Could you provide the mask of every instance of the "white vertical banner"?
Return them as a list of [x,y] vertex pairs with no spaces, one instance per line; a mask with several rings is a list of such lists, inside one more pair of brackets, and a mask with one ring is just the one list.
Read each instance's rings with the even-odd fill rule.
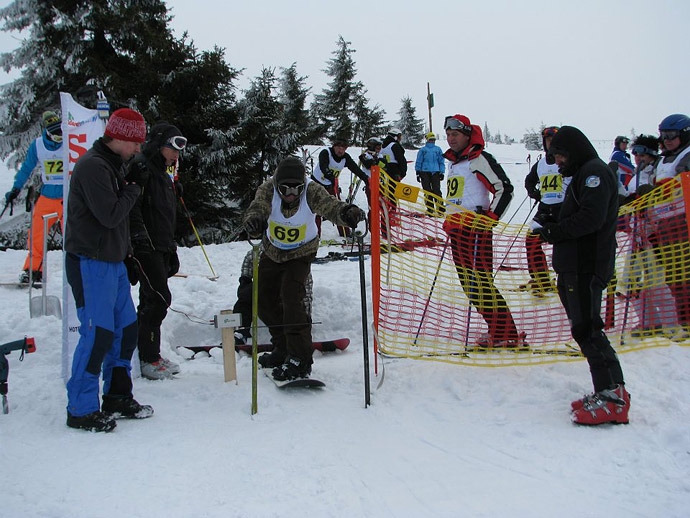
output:
[[[100,118],[96,109],[88,109],[76,102],[69,93],[60,92],[62,119],[63,147],[65,155],[63,159],[67,167],[63,166],[67,173],[63,178],[63,255],[65,230],[69,224],[68,217],[68,203],[69,183],[76,161],[89,149],[95,141],[103,135],[105,128],[105,120]],[[62,374],[65,384],[69,379],[71,372],[72,357],[79,339],[79,322],[71,289],[67,281],[65,271],[63,267],[62,338]]]

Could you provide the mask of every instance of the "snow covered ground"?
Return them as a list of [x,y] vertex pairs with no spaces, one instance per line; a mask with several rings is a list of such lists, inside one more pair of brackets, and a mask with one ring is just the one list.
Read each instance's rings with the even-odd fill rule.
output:
[[[135,380],[135,398],[154,407],[156,415],[145,421],[120,421],[112,434],[92,434],[65,427],[66,394],[61,376],[61,322],[55,316],[29,318],[29,293],[24,289],[0,287],[0,344],[27,336],[35,336],[37,351],[19,362],[16,351],[9,356],[9,414],[0,416],[0,516],[7,517],[336,517],[471,517],[488,516],[535,517],[687,517],[690,500],[690,350],[676,345],[623,355],[621,359],[633,398],[630,425],[589,428],[571,425],[568,403],[591,389],[585,362],[512,368],[476,368],[408,360],[384,359],[385,378],[372,376],[372,405],[364,407],[362,336],[358,263],[345,261],[313,266],[315,339],[349,336],[353,342],[345,352],[315,355],[314,375],[328,383],[324,390],[282,392],[263,376],[258,379],[258,414],[251,416],[251,358],[242,354],[238,360],[238,383],[224,383],[221,352],[187,361],[175,352],[176,345],[218,343],[221,333],[208,323],[220,310],[233,308],[241,260],[250,248],[245,242],[205,247],[219,278],[215,283],[204,277],[211,273],[200,248],[180,249],[181,269],[189,277],[172,279],[173,308],[163,326],[163,354],[181,364],[182,372],[172,381]],[[510,215],[524,199],[523,179],[528,170],[524,147],[492,145],[488,148],[504,166],[517,188]],[[0,282],[17,279],[25,251],[0,251]],[[61,253],[50,252],[48,295],[61,296]],[[0,195],[9,189],[13,173],[0,164]],[[599,144],[601,157],[608,159],[611,143]],[[336,236],[334,228],[326,223],[324,238]],[[319,255],[342,249],[328,246]]]

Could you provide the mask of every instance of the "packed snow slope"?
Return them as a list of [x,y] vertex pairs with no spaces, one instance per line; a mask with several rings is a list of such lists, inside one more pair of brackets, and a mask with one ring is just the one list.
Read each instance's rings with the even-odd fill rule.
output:
[[[569,402],[592,389],[585,362],[513,368],[471,368],[424,361],[380,359],[378,376],[371,372],[371,407],[364,407],[363,344],[358,262],[342,261],[313,266],[315,339],[348,337],[353,341],[347,351],[315,355],[314,375],[328,384],[324,390],[282,391],[262,375],[258,377],[258,414],[251,415],[251,357],[238,356],[238,382],[224,383],[221,350],[187,360],[176,345],[220,343],[220,331],[209,324],[215,314],[233,307],[241,261],[250,247],[245,241],[204,247],[219,279],[209,281],[210,269],[200,247],[179,250],[184,277],[170,279],[174,302],[163,327],[163,354],[181,364],[182,372],[172,381],[135,380],[135,398],[155,408],[155,416],[144,421],[120,421],[112,434],[94,434],[66,428],[66,396],[61,371],[61,321],[53,316],[29,318],[29,300],[41,292],[0,286],[0,335],[4,343],[28,336],[35,336],[37,351],[20,361],[16,352],[9,354],[9,414],[0,416],[0,515],[10,518],[81,517],[397,517],[686,517],[690,500],[690,347],[668,346],[621,356],[632,400],[629,425],[586,428],[570,423]],[[524,147],[492,145],[488,149],[502,163],[516,187],[511,216],[524,199],[523,179],[528,170]],[[26,251],[0,251],[0,281],[16,280]],[[62,296],[62,254],[49,252],[47,294]],[[13,173],[0,165],[0,194],[9,189]],[[324,238],[335,237],[335,228],[325,223]],[[610,143],[601,143],[601,157],[608,159]],[[513,221],[524,220],[526,203]],[[343,249],[325,246],[318,255]],[[366,286],[371,282],[367,258]],[[415,184],[413,170],[406,179]]]

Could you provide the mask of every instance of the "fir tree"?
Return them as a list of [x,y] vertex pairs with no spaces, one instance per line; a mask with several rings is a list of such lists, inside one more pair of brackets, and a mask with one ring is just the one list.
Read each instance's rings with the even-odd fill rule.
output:
[[415,149],[421,146],[424,140],[424,120],[416,117],[416,110],[412,104],[412,99],[408,96],[401,100],[401,107],[398,112],[399,120],[394,123],[403,133],[401,144],[408,149]]
[[283,113],[282,118],[285,131],[295,134],[300,145],[306,143],[305,138],[309,135],[312,130],[309,117],[309,112],[306,106],[306,100],[311,89],[304,86],[307,78],[298,76],[295,62],[290,67],[282,69],[279,81],[279,87],[278,98],[283,107]]
[[232,182],[243,204],[251,201],[257,188],[268,176],[272,175],[279,162],[284,158],[294,153],[300,143],[301,131],[292,131],[284,124],[284,107],[278,99],[277,90],[277,80],[274,69],[263,68],[259,76],[254,79],[240,104],[240,139],[244,144],[248,157],[248,165],[246,169],[233,178]]
[[73,93],[82,104],[88,105],[89,98],[76,95],[87,90],[103,90],[110,101],[111,110],[126,106],[140,110],[150,124],[164,119],[178,126],[190,141],[180,162],[187,206],[210,224],[222,222],[234,213],[227,201],[231,194],[226,176],[245,166],[238,158],[239,147],[226,139],[232,138],[237,119],[233,82],[239,74],[224,62],[222,49],[198,53],[185,34],[181,39],[175,39],[168,27],[170,19],[164,2],[158,0],[113,2],[106,0],[43,2],[35,0],[17,0],[0,10],[3,31],[23,31],[28,35],[15,51],[0,55],[0,65],[7,71],[14,69],[21,71],[18,79],[0,88],[0,156],[14,168],[22,161],[29,142],[40,133],[40,115],[45,109],[59,110],[59,91]]
[[366,138],[365,132],[371,131],[381,116],[378,106],[372,110],[368,106],[369,101],[366,97],[366,90],[361,82],[355,80],[356,74],[355,64],[352,55],[356,51],[350,48],[351,43],[340,36],[337,42],[337,49],[332,53],[334,57],[330,59],[324,72],[332,78],[322,93],[315,96],[312,106],[312,114],[318,121],[320,135],[318,135],[320,142],[325,137],[329,138],[340,137],[345,138],[351,142],[358,142]]

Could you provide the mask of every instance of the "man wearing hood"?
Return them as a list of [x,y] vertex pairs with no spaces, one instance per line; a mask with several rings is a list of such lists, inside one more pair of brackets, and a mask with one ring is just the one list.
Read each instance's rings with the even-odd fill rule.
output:
[[571,333],[588,362],[594,387],[594,393],[572,403],[573,421],[578,424],[596,425],[606,423],[627,423],[630,397],[625,388],[623,374],[617,355],[604,332],[604,323],[601,317],[602,293],[613,276],[616,244],[616,229],[618,217],[618,181],[614,173],[598,156],[592,144],[579,129],[564,125],[553,138],[550,149],[563,176],[571,179],[556,222],[546,222],[539,231],[546,241],[553,244],[553,267],[558,275],[557,285],[559,296],[571,324]]
[[443,227],[449,236],[453,258],[461,285],[470,302],[482,316],[488,327],[488,334],[477,342],[476,346],[483,349],[494,348],[517,348],[525,346],[525,333],[518,333],[515,323],[507,303],[495,285],[493,278],[493,227],[507,209],[512,198],[513,188],[505,172],[492,155],[484,150],[484,141],[480,126],[471,124],[468,117],[459,114],[446,117],[444,126],[450,148],[444,155],[451,163],[448,173],[446,218]]
[[279,381],[307,378],[311,374],[312,354],[311,317],[305,306],[306,285],[312,263],[318,250],[319,238],[316,222],[317,215],[341,225],[353,228],[367,216],[358,206],[338,200],[330,195],[322,185],[307,178],[304,164],[295,157],[287,157],[278,164],[275,174],[260,186],[244,217],[244,226],[250,237],[262,237],[263,251],[259,260],[258,281],[258,316],[268,326],[274,350],[261,356],[258,361],[263,368],[273,368],[272,377]]
[[174,237],[176,222],[176,206],[179,184],[173,180],[181,151],[186,147],[187,140],[177,127],[166,122],[159,122],[151,128],[141,153],[136,156],[129,165],[130,170],[143,168],[147,173],[147,181],[142,187],[142,192],[130,214],[130,227],[132,246],[140,271],[139,305],[137,309],[138,325],[138,349],[142,376],[151,380],[168,379],[179,372],[179,365],[160,355],[161,325],[171,301],[171,293],[168,287],[168,279],[180,270]]

